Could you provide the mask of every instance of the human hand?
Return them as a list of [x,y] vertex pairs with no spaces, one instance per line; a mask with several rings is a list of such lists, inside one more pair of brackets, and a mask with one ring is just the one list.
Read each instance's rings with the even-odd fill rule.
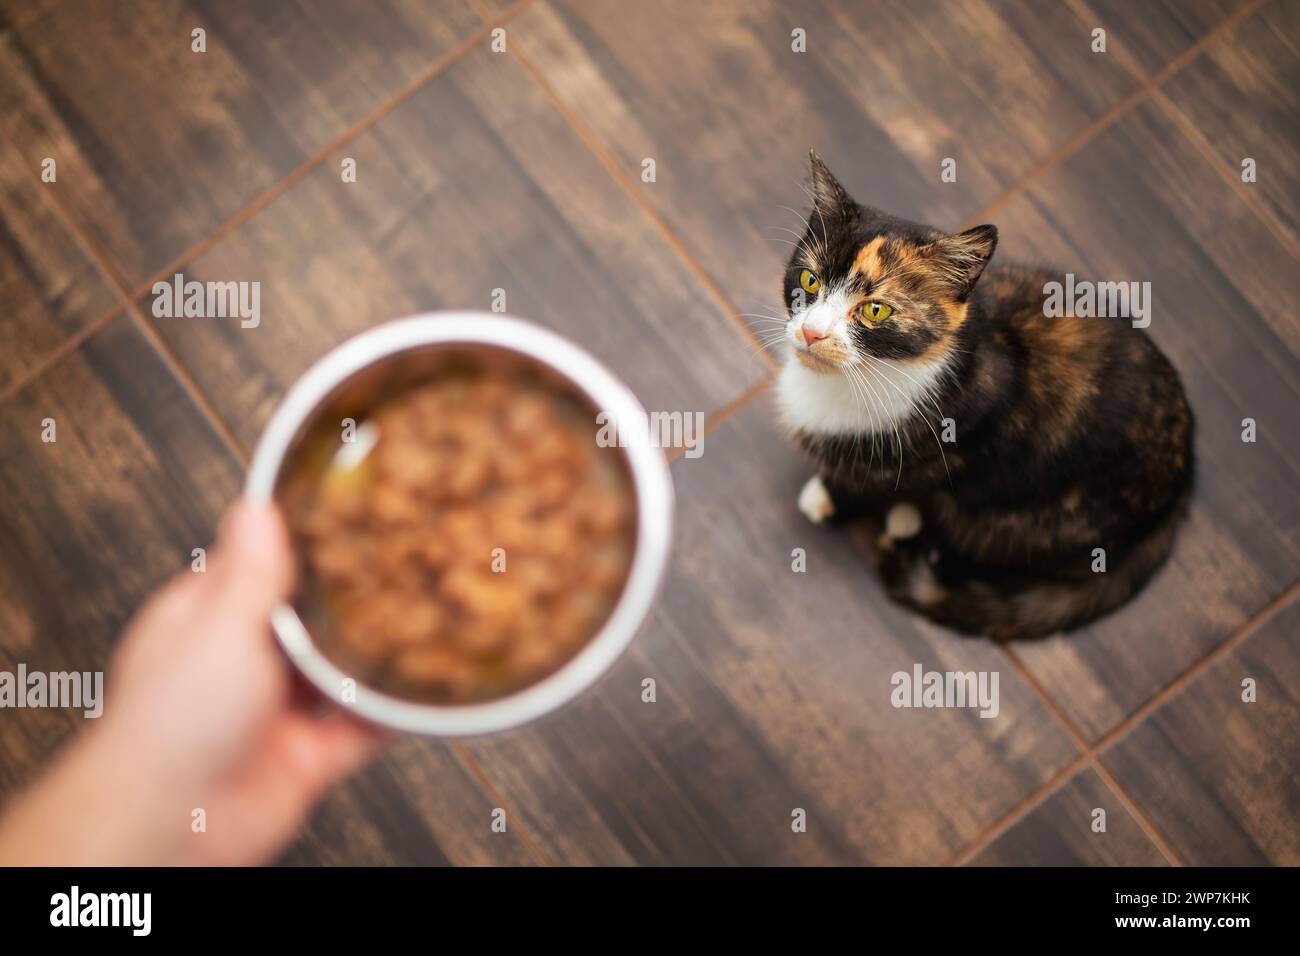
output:
[[[284,845],[320,794],[374,751],[382,735],[338,710],[314,715],[269,633],[269,613],[292,589],[293,563],[286,530],[274,509],[241,500],[224,517],[206,573],[183,572],[148,599],[127,628],[108,675],[105,714],[70,746],[53,767],[0,821],[0,864],[102,865],[251,864],[265,859]],[[196,828],[200,809],[205,829]]]

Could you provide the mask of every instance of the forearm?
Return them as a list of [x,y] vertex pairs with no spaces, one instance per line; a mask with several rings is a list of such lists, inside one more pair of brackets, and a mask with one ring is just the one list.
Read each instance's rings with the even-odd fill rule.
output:
[[17,796],[0,818],[0,865],[14,866],[73,865],[162,865],[173,862],[187,835],[189,819],[183,811],[184,803],[163,793],[156,773],[140,763],[141,749],[133,746],[121,727],[97,723],[73,740],[39,781]]

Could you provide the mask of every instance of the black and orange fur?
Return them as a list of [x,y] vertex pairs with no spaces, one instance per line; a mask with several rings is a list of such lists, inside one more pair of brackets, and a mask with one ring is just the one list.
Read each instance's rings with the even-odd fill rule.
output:
[[[795,435],[817,463],[839,519],[859,518],[883,527],[885,513],[899,500],[914,504],[923,517],[920,534],[900,541],[878,537],[878,568],[891,594],[932,620],[960,631],[1002,639],[1031,638],[1079,627],[1131,598],[1165,561],[1189,499],[1193,477],[1193,419],[1178,374],[1145,333],[1122,319],[1045,317],[1043,283],[1059,277],[1030,267],[985,267],[996,243],[996,229],[987,225],[953,236],[856,204],[814,154],[812,177],[815,202],[803,240],[791,258],[784,288],[793,289],[813,247],[827,277],[850,278],[866,291],[892,285],[892,294],[911,297],[907,321],[855,329],[857,347],[902,363],[946,354],[949,370],[928,401],[900,426],[899,442],[864,442],[860,436]],[[955,424],[955,441],[939,442],[943,417]],[[1097,548],[1105,550],[1105,572],[1094,571]]]

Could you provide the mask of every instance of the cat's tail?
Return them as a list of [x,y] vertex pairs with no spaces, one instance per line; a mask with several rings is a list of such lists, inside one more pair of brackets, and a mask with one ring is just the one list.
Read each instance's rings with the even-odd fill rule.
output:
[[1073,579],[1034,577],[1023,574],[983,573],[966,565],[955,567],[942,556],[911,550],[901,552],[881,568],[890,595],[933,621],[963,633],[1003,640],[1034,639],[1077,628],[1119,607],[1135,595],[1166,561],[1185,510],[1185,500],[1144,536],[1135,542],[1104,571]]

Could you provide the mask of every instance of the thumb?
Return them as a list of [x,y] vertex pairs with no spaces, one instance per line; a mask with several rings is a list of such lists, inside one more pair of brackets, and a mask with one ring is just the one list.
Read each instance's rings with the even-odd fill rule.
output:
[[229,611],[249,621],[264,621],[276,605],[288,597],[293,586],[294,562],[287,529],[274,506],[242,498],[233,504],[224,517],[219,530],[214,564],[218,565],[221,599]]

